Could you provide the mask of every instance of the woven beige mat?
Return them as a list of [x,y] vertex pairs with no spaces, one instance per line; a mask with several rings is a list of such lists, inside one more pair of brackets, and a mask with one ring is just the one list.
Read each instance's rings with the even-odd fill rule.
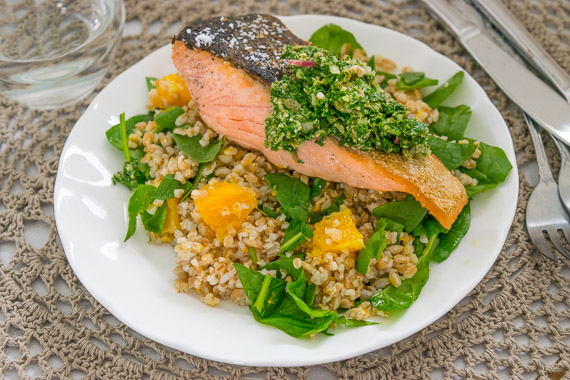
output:
[[[68,264],[58,239],[53,214],[54,183],[60,154],[67,136],[90,99],[77,106],[54,112],[34,112],[0,97],[0,378],[17,379],[39,378],[54,379],[176,379],[317,379],[334,378],[351,379],[502,378],[525,379],[570,377],[570,268],[568,263],[559,266],[535,253],[524,227],[524,210],[531,188],[522,178],[518,210],[504,250],[484,280],[458,305],[445,316],[416,335],[382,350],[341,362],[306,368],[254,368],[233,366],[200,359],[165,347],[142,337],[115,319],[82,287]],[[183,22],[211,15],[229,15],[255,11],[279,14],[306,13],[334,14],[388,27],[414,36],[455,61],[475,77],[502,113],[511,131],[516,150],[520,153],[519,168],[533,160],[534,153],[521,114],[451,36],[414,1],[330,0],[326,1],[274,0],[263,3],[253,0],[244,2],[199,0],[180,4],[176,1],[131,0],[126,3],[128,21],[138,34],[125,37],[111,69],[100,88],[120,73],[157,48],[169,42],[169,34],[176,32]],[[570,1],[507,0],[508,5],[566,70],[570,71]],[[553,147],[548,146],[555,167],[559,166],[559,158]]]

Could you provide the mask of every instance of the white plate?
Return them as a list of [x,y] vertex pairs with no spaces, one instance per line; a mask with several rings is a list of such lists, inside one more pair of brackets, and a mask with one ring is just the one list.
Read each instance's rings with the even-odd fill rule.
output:
[[[147,337],[168,346],[204,358],[240,365],[271,366],[311,365],[349,358],[381,348],[405,338],[425,327],[445,314],[477,285],[493,264],[503,245],[512,222],[518,197],[518,176],[512,141],[506,124],[481,87],[467,73],[462,85],[448,101],[449,105],[467,104],[474,113],[465,135],[502,147],[514,167],[506,181],[496,189],[477,197],[472,204],[472,223],[468,234],[450,258],[441,264],[432,263],[430,278],[417,301],[406,311],[383,321],[378,325],[356,328],[338,328],[331,337],[321,335],[313,339],[295,339],[276,329],[255,322],[248,309],[228,301],[215,308],[203,305],[195,294],[179,294],[173,289],[175,256],[172,246],[149,246],[144,230],[139,227],[134,237],[123,243],[127,225],[127,205],[130,193],[124,186],[112,186],[111,175],[122,167],[122,154],[106,141],[104,132],[119,121],[119,114],[124,111],[127,116],[143,113],[147,99],[145,76],[159,77],[176,71],[170,60],[170,47],[165,45],[117,77],[96,97],[72,130],[62,152],[55,187],[55,213],[58,230],[69,262],[85,288],[105,307],[125,324]],[[335,23],[352,32],[368,53],[381,53],[397,62],[400,68],[409,65],[443,82],[461,67],[419,41],[394,31],[348,19],[328,16],[304,15],[281,18],[288,27],[300,37],[306,39],[319,27],[328,23]]]

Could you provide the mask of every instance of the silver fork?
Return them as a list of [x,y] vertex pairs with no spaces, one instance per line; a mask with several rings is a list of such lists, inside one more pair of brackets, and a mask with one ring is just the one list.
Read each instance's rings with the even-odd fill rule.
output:
[[565,257],[570,259],[570,254],[564,247],[559,235],[559,230],[562,231],[566,239],[570,242],[570,216],[561,203],[558,191],[558,187],[552,175],[548,162],[542,139],[536,128],[533,121],[525,113],[525,117],[536,153],[539,175],[539,182],[533,191],[527,204],[526,219],[527,228],[531,239],[534,244],[541,253],[547,257],[557,262],[561,262],[555,256],[548,244],[544,234],[546,234],[556,249]]
[[570,213],[570,153],[566,145],[562,143],[553,137],[553,140],[558,149],[560,153],[561,159],[561,164],[558,178],[559,194],[563,204],[567,211]]

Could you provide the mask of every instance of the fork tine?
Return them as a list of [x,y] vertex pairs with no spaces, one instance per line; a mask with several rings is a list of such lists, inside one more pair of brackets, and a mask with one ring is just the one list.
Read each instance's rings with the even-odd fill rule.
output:
[[563,226],[563,228],[561,228],[566,239],[570,244],[570,225],[568,226]]
[[549,237],[553,244],[560,253],[565,257],[569,259],[570,259],[570,254],[562,244],[562,242],[560,239],[557,229],[549,229],[548,232]]
[[[530,230],[529,233],[532,242],[540,253],[551,260],[555,262],[560,263],[561,261],[555,256],[543,237],[541,231],[539,236],[535,236]],[[532,231],[535,232],[539,232],[539,231]]]

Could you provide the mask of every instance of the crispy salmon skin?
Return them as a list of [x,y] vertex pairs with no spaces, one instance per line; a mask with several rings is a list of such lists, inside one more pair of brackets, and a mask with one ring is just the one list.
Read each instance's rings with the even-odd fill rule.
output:
[[[405,159],[401,154],[376,152],[366,153],[340,146],[335,138],[329,137],[322,146],[311,141],[300,144],[297,149],[297,158],[284,151],[273,151],[265,147],[265,120],[272,111],[270,100],[270,82],[279,79],[288,69],[279,59],[280,50],[284,45],[292,43],[306,43],[296,37],[278,20],[271,16],[261,15],[248,15],[241,18],[214,18],[190,24],[173,40],[172,61],[184,79],[193,97],[197,102],[200,115],[209,127],[241,146],[260,151],[275,165],[288,168],[311,177],[319,177],[329,181],[342,182],[355,187],[380,191],[399,191],[411,194],[446,228],[450,228],[468,200],[465,188],[433,154],[421,159]],[[252,57],[257,55],[252,46],[265,46],[269,58],[260,60]],[[234,43],[231,49],[229,44],[243,34],[247,36]],[[261,42],[254,42],[249,39],[258,35]]]

